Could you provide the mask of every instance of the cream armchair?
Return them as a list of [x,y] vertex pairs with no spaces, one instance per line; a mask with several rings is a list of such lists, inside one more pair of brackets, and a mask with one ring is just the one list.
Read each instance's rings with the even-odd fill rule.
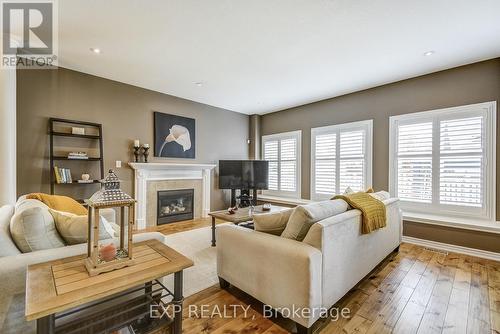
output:
[[322,220],[312,225],[303,242],[288,239],[231,225],[224,225],[217,228],[217,271],[223,288],[231,284],[276,310],[296,322],[299,334],[310,332],[312,326],[321,316],[393,251],[398,249],[401,241],[402,219],[398,204],[398,199],[392,198],[385,201],[387,213],[387,227],[365,235],[361,235],[361,213],[357,210],[350,210]]

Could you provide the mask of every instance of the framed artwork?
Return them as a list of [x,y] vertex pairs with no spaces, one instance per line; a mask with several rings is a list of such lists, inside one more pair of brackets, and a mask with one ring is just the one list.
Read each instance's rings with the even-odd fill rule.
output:
[[155,157],[178,158],[182,158],[195,159],[195,119],[174,115],[157,112],[154,112],[154,121],[155,133],[154,131],[155,142],[154,153]]

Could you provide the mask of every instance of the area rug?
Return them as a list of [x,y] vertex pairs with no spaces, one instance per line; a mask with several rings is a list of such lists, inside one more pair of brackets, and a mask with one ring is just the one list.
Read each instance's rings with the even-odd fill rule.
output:
[[[194,261],[194,266],[184,270],[184,284],[183,289],[184,297],[187,297],[214,285],[218,283],[218,279],[216,269],[216,247],[211,247],[211,227],[205,227],[165,236],[167,245]],[[165,279],[168,289],[173,289],[173,277],[169,277]]]

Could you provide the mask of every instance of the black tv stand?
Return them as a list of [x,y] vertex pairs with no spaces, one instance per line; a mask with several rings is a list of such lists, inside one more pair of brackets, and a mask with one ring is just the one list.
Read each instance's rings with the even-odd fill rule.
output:
[[[237,206],[236,205],[236,200],[237,198],[236,193],[236,189],[231,189],[231,207]],[[252,205],[256,206],[257,204],[257,189],[252,189],[252,195],[250,199]],[[240,189],[240,196],[242,196],[241,193],[245,191],[245,190],[249,192],[249,189]]]

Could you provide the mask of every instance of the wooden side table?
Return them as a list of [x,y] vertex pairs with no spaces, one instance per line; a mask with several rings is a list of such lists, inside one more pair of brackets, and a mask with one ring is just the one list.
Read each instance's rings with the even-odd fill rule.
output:
[[[84,266],[85,255],[81,255],[28,266],[26,282],[26,305],[25,316],[28,321],[37,320],[37,333],[42,334],[65,333],[78,333],[86,330],[92,332],[107,330],[116,330],[137,321],[143,322],[146,316],[148,324],[153,322],[149,317],[152,303],[162,308],[162,299],[168,296],[174,298],[168,304],[175,305],[173,317],[164,320],[173,325],[173,333],[182,334],[182,290],[183,270],[194,265],[191,260],[157,240],[153,239],[134,244],[134,258],[137,264],[94,276],[89,275]],[[174,274],[174,293],[170,292],[161,282],[160,277]],[[68,317],[76,320],[65,321]],[[93,308],[99,310],[92,313]],[[56,324],[56,320],[62,325]]]
[[291,207],[287,207],[272,205],[271,210],[265,211],[262,209],[262,205],[253,206],[253,210],[250,210],[250,207],[244,208],[240,208],[233,214],[229,214],[227,210],[216,211],[208,213],[212,220],[212,235],[211,246],[214,247],[216,246],[216,239],[215,235],[216,225],[216,218],[226,222],[230,222],[237,225],[241,223],[247,222],[253,219],[252,214],[258,214],[278,212],[289,209]]

